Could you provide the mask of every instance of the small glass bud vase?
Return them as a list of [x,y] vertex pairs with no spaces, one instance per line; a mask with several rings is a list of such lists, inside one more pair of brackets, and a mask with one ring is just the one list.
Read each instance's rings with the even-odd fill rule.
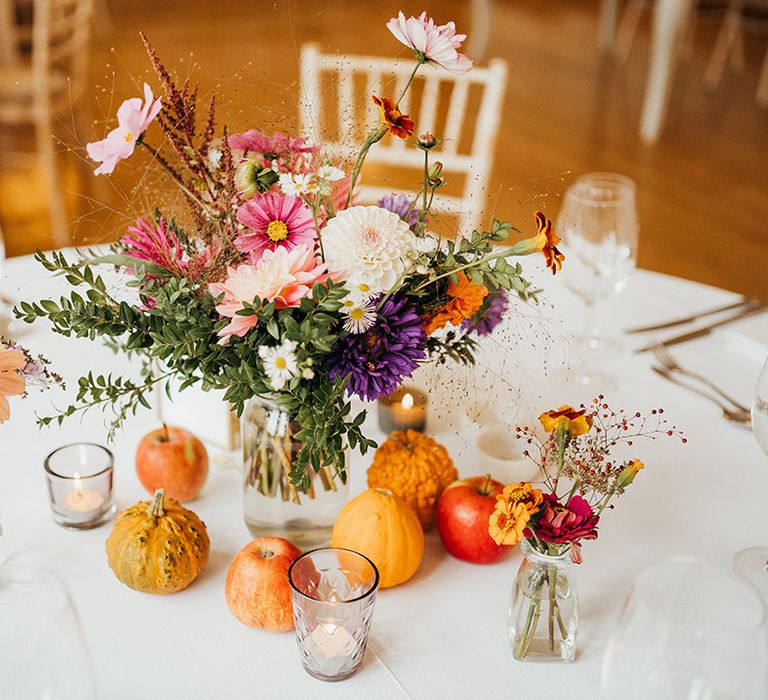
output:
[[[558,660],[568,663],[575,659],[575,642],[578,623],[578,598],[572,578],[570,552],[568,546],[563,553],[545,554],[536,550],[529,540],[525,539],[521,544],[524,555],[511,593],[508,612],[507,628],[514,658],[520,660]],[[559,549],[563,545],[553,545]]]
[[333,524],[348,498],[348,477],[343,482],[339,474],[348,475],[349,454],[347,449],[344,455],[345,465],[324,465],[317,471],[310,469],[309,489],[301,489],[291,482],[289,474],[293,469],[293,463],[304,443],[294,437],[301,428],[294,417],[270,397],[257,396],[248,401],[242,417],[244,516],[247,527],[255,537],[266,536],[284,537],[303,549],[329,544]]

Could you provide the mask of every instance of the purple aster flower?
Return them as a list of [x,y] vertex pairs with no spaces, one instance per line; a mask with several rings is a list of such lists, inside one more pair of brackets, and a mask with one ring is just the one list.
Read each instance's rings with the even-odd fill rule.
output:
[[399,195],[392,194],[384,197],[378,201],[378,206],[397,214],[402,220],[406,222],[411,229],[415,233],[419,221],[419,217],[421,210],[412,205],[412,201],[409,196],[403,194]]
[[331,379],[349,377],[347,392],[368,400],[375,400],[394,391],[417,367],[419,361],[425,358],[426,336],[423,329],[423,323],[414,306],[404,298],[390,297],[378,311],[376,323],[366,333],[339,338],[336,348],[328,359]]
[[469,332],[474,332],[479,336],[490,335],[496,326],[500,323],[507,308],[508,302],[507,294],[503,291],[498,291],[487,296],[481,308],[472,318],[465,321],[462,325],[462,330]]

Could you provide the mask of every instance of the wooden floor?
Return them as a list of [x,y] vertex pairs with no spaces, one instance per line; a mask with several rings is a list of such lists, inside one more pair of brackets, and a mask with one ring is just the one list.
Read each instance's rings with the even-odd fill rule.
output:
[[[704,88],[702,78],[718,24],[698,20],[691,57],[679,66],[664,133],[656,146],[643,146],[638,137],[638,123],[648,63],[649,22],[646,16],[626,66],[600,56],[596,46],[598,0],[495,0],[487,56],[500,56],[510,63],[510,75],[494,171],[489,181],[489,200],[495,215],[526,224],[534,207],[556,216],[561,195],[575,175],[595,169],[626,173],[637,180],[641,226],[640,265],[768,298],[768,112],[758,108],[753,95],[767,38],[747,37],[745,72],[728,74],[714,94]],[[63,155],[75,239],[90,243],[118,236],[129,220],[150,205],[130,187],[140,162],[123,164],[114,180],[91,178],[88,167],[79,167],[85,141],[101,137],[120,100],[139,94],[142,81],[152,78],[137,33],[145,29],[168,66],[199,81],[203,92],[218,90],[227,97],[220,112],[234,130],[286,128],[296,124],[298,47],[312,39],[329,51],[391,55],[402,51],[383,26],[402,6],[402,0],[368,3],[333,0],[220,1],[215,3],[174,0],[120,3],[108,0],[110,27],[101,22],[92,57],[92,94],[83,97],[93,108],[94,122],[78,131],[69,118],[60,125]],[[11,256],[51,245],[45,206],[45,185],[39,171],[0,169],[0,220]],[[468,3],[458,0],[434,0],[427,9],[440,21],[454,20],[461,31],[472,32]],[[2,133],[2,149],[30,143],[29,133]]]

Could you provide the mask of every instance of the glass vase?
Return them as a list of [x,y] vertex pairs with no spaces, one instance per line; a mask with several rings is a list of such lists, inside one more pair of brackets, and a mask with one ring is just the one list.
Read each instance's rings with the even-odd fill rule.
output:
[[341,480],[339,473],[348,474],[349,454],[345,449],[343,465],[324,465],[316,472],[310,468],[309,488],[303,489],[290,482],[289,476],[298,453],[304,444],[293,437],[301,428],[293,416],[270,397],[255,396],[247,403],[242,418],[244,515],[247,527],[255,537],[268,536],[282,537],[305,549],[330,543],[331,530],[338,514],[348,499],[348,479]]
[[569,548],[563,553],[544,554],[535,549],[527,539],[521,545],[524,554],[510,598],[507,623],[508,634],[514,658],[521,660],[558,660],[568,663],[575,659],[575,642],[578,623],[578,598],[572,578]]

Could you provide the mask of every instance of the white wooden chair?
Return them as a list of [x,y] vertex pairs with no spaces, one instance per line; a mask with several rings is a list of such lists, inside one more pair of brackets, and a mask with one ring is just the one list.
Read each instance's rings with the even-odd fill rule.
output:
[[[54,122],[71,112],[73,98],[80,90],[86,78],[92,0],[33,0],[33,20],[29,36],[25,38],[24,29],[10,26],[11,12],[6,8],[3,15],[5,41],[21,42],[31,39],[31,57],[28,61],[13,47],[5,50],[4,61],[0,66],[0,125],[32,124],[36,132],[36,156],[48,186],[48,197],[53,236],[57,245],[64,245],[70,242],[65,203],[54,146]],[[14,156],[21,162],[28,162],[30,154],[4,154],[4,164],[11,164]]]
[[[400,104],[401,111],[410,114],[416,125],[416,135],[429,132],[445,140],[431,152],[431,162],[438,160],[443,163],[445,177],[464,178],[460,194],[445,194],[439,189],[434,201],[435,211],[458,215],[460,232],[465,235],[481,225],[486,196],[486,185],[490,177],[507,76],[507,64],[499,59],[492,59],[487,67],[477,67],[464,76],[457,76],[427,64],[420,70],[409,92]],[[346,160],[353,159],[362,140],[380,119],[378,109],[371,101],[371,95],[398,97],[416,65],[412,60],[394,60],[382,57],[323,54],[315,44],[305,44],[301,52],[300,115],[302,134],[315,141],[327,144],[328,150]],[[424,152],[398,138],[388,135],[370,150],[366,163],[415,170],[423,168]],[[394,191],[391,187],[363,184],[359,191],[359,202],[372,203]],[[417,188],[407,189],[396,187],[395,192],[415,195]],[[482,93],[478,101],[473,99],[475,90]]]

